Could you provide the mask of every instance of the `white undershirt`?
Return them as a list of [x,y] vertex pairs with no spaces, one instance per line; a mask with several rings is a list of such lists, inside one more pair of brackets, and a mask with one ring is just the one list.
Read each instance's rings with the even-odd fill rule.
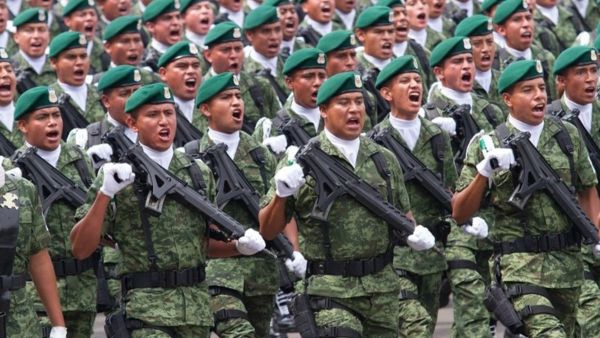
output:
[[227,147],[227,153],[229,157],[233,160],[235,156],[240,140],[240,132],[238,131],[230,134],[221,132],[208,128],[208,137],[216,144],[225,144]]
[[22,0],[7,0],[6,3],[6,4],[10,11],[15,16],[16,16],[20,13],[22,5]]
[[588,3],[589,5],[589,0],[574,0],[572,1],[576,8],[579,13],[580,13],[581,17],[586,18]]
[[471,106],[472,107],[473,102],[470,92],[460,92],[444,86],[440,81],[439,86],[440,90],[442,94],[453,101],[458,104],[467,104]]
[[8,30],[6,30],[0,34],[0,47],[5,48],[6,48],[9,40],[9,34]]
[[0,121],[8,130],[12,132],[14,124],[14,112],[15,108],[13,102],[10,102],[8,105],[4,106],[0,106]]
[[428,26],[435,31],[442,33],[443,29],[443,20],[441,14],[439,17],[435,18],[429,18],[428,21]]
[[123,125],[112,117],[109,113],[106,117],[109,123],[115,127],[118,127],[122,125],[125,136],[127,136],[130,141],[134,143],[137,141],[137,132],[136,132],[124,125]]
[[59,79],[57,82],[62,89],[67,93],[80,108],[84,113],[86,110],[86,103],[88,91],[87,85],[85,83],[80,86],[74,86],[61,82]]
[[537,8],[543,16],[549,19],[554,25],[558,25],[559,14],[558,7],[556,6],[550,7],[546,7],[539,5],[538,4]]
[[287,40],[282,40],[281,48],[282,50],[285,46],[286,47],[289,49],[289,55],[291,55],[292,54],[294,50],[294,44],[295,40],[294,36],[291,40],[285,41]]
[[491,69],[487,71],[483,71],[483,72],[476,69],[475,79],[484,90],[485,90],[488,94],[490,89],[492,77],[492,73]]
[[291,107],[290,107],[292,111],[301,116],[305,118],[314,125],[316,131],[319,129],[320,119],[320,113],[319,108],[308,108],[300,105],[296,103],[295,99],[292,99]]
[[255,61],[265,68],[269,69],[271,74],[273,77],[277,77],[277,56],[274,57],[269,59],[264,56],[256,51],[253,47],[250,46],[248,56]]
[[531,48],[527,48],[526,50],[522,51],[517,50],[512,48],[507,45],[503,48],[505,48],[507,52],[516,58],[522,58],[526,60],[531,60],[532,58],[532,53]]
[[537,147],[542,130],[543,130],[544,122],[534,126],[523,122],[514,118],[512,115],[508,115],[508,122],[518,130],[522,132],[530,132],[530,140],[533,145]]
[[492,32],[492,33],[494,41],[498,46],[498,47],[503,48],[506,46],[506,40],[502,35],[495,31]]
[[591,131],[592,119],[592,115],[593,105],[591,104],[581,105],[573,101],[568,97],[566,93],[564,95],[565,103],[569,110],[578,109],[580,113],[578,117],[588,132]]
[[335,146],[340,153],[342,153],[351,164],[354,168],[356,165],[356,161],[358,153],[360,146],[360,138],[358,137],[352,140],[345,140],[337,137],[329,131],[330,130],[325,129],[325,135],[330,142]]
[[307,15],[305,18],[307,24],[317,31],[322,36],[326,35],[332,31],[332,22],[330,21],[324,24],[316,21],[312,19]]
[[[48,163],[52,165],[52,166],[56,168],[61,152],[61,145],[59,144],[57,148],[53,150],[50,150],[50,151],[37,148],[37,154],[41,157]],[[25,142],[25,144],[27,148],[31,148],[33,146],[27,142]]]
[[366,53],[363,53],[364,58],[374,66],[381,71],[382,70],[393,60],[390,58],[385,60],[374,57],[369,55],[365,52]]
[[168,169],[173,156],[173,148],[171,147],[164,151],[158,151],[144,145],[144,144],[140,143],[141,146],[145,154],[158,164],[165,169]]
[[395,117],[391,114],[389,115],[390,123],[394,129],[398,131],[407,145],[412,152],[416,144],[420,134],[421,123],[420,118],[416,117],[412,120],[406,120]]
[[468,0],[464,2],[453,0],[452,2],[458,7],[463,10],[466,10],[467,12],[467,17],[469,17],[473,15],[473,2],[470,0]]
[[240,27],[243,27],[244,19],[244,14],[243,10],[237,11],[239,12],[234,12],[222,6],[218,9],[220,14],[225,13],[227,14],[227,18],[235,23]]
[[427,31],[424,27],[424,29],[418,30],[409,29],[408,36],[413,39],[420,45],[425,48],[427,37]]
[[260,6],[262,4],[252,0],[247,0],[246,3],[251,10],[253,10]]
[[46,55],[43,55],[37,58],[33,58],[29,56],[21,50],[19,50],[19,52],[33,69],[35,70],[37,74],[41,74],[44,65],[46,61]]
[[393,54],[397,57],[403,56],[405,54],[407,47],[408,44],[407,41],[402,41],[404,42],[394,43],[393,48]]
[[185,117],[189,122],[193,122],[192,121],[195,105],[195,101],[194,99],[190,100],[182,100],[176,96],[173,96],[175,102],[178,106],[180,110]]
[[185,33],[185,37],[190,41],[202,48],[204,48],[204,40],[206,35],[200,35],[188,29],[186,29]]
[[164,54],[166,51],[170,46],[163,43],[155,39],[152,39],[151,43],[151,47],[152,47],[157,50],[160,54]]
[[86,51],[88,55],[88,57],[91,57],[91,55],[93,47],[93,40],[89,40],[87,44]]
[[356,16],[356,11],[357,10],[353,9],[348,13],[344,13],[340,11],[336,8],[335,11],[339,18],[340,18],[344,25],[346,30],[352,30],[354,24],[354,20]]

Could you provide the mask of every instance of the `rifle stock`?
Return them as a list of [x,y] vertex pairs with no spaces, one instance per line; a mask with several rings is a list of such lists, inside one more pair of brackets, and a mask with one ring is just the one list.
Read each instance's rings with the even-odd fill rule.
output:
[[79,113],[77,109],[73,106],[70,100],[70,96],[66,93],[62,93],[58,99],[58,105],[60,109],[63,122],[62,140],[66,141],[69,133],[72,129],[79,128],[86,128],[89,123],[84,116]]
[[300,147],[308,143],[311,137],[300,125],[297,119],[293,118],[290,118],[281,125],[280,130],[283,135],[285,135],[288,143],[288,145],[294,145]]
[[177,119],[177,128],[175,136],[174,143],[176,147],[181,147],[185,145],[185,144],[194,140],[198,140],[202,138],[202,132],[196,128],[193,124],[189,122],[185,116],[177,109],[176,115]]
[[456,141],[455,145],[456,150],[454,158],[455,163],[461,168],[466,154],[468,145],[473,136],[480,130],[473,118],[470,112],[472,106],[465,104],[461,105],[448,106],[445,111],[448,115],[454,119],[456,123]]

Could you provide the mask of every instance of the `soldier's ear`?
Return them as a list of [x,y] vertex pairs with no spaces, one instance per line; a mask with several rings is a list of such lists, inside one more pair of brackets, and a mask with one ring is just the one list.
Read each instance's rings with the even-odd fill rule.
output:
[[433,69],[433,72],[437,79],[441,81],[442,78],[444,78],[443,72],[443,68],[439,66],[435,66]]
[[26,134],[28,130],[28,126],[27,121],[25,118],[19,118],[21,119],[17,120],[17,126],[20,131],[22,134]]
[[512,95],[510,91],[505,91],[507,92],[502,93],[502,98],[505,104],[508,108],[512,108],[513,106],[511,99],[511,97]]
[[391,88],[387,86],[383,86],[379,91],[381,95],[386,101],[391,102],[393,97]]
[[254,38],[254,30],[248,30],[250,31],[245,31],[244,33],[247,39],[251,45],[252,45]]
[[211,48],[208,48],[204,50],[203,53],[204,58],[210,63],[212,63],[212,57]]
[[210,119],[212,115],[210,111],[209,107],[207,103],[202,103],[199,107],[199,112],[203,115],[208,119]]
[[497,27],[497,32],[504,37],[506,37],[507,33],[506,32],[506,28],[504,24],[502,24],[494,26]]
[[159,75],[161,79],[161,81],[165,82],[166,84],[166,73],[167,71],[165,67],[160,67],[159,70]]
[[285,76],[284,79],[285,84],[287,88],[291,91],[293,91],[293,75],[291,76]]
[[154,36],[155,28],[155,23],[151,21],[145,23],[145,26],[152,36],[153,34]]
[[58,58],[57,57],[55,58],[50,58],[50,63],[52,68],[56,71],[57,67]]
[[327,106],[324,104],[323,104],[319,106],[320,116],[325,120],[326,120],[327,114]]
[[364,44],[365,39],[366,31],[361,29],[356,29],[355,31],[355,35],[357,39],[362,43],[360,44]]
[[137,128],[135,116],[137,116],[137,112],[131,112],[133,113],[127,114],[126,119],[126,123],[127,127],[135,132],[138,132],[138,128]]

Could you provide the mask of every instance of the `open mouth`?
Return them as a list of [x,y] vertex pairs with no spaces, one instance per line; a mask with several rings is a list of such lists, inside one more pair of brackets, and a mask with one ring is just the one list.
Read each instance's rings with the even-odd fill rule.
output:
[[73,75],[78,78],[86,76],[85,75],[85,74],[84,70],[80,69],[76,69],[78,70],[74,70]]
[[392,47],[392,43],[390,42],[386,42],[382,44],[381,49],[387,51],[391,51]]
[[466,73],[461,76],[461,80],[465,82],[470,82],[472,78],[472,75],[470,73]]
[[10,83],[2,83],[4,84],[0,84],[0,93],[10,93],[11,91],[11,87]]
[[161,139],[164,140],[168,140],[170,135],[170,130],[166,128],[162,129],[161,129],[158,134]]
[[189,78],[184,81],[184,86],[185,84],[186,88],[193,90],[196,88],[197,80],[194,78]]
[[326,4],[321,7],[321,11],[324,13],[329,14],[331,13],[331,6],[330,8],[329,4]]
[[201,18],[199,22],[200,22],[200,24],[204,25],[208,25],[210,23],[210,19],[208,17],[205,17]]
[[416,103],[420,103],[421,99],[420,96],[421,96],[419,92],[410,92],[408,96],[410,102]]
[[169,35],[173,37],[178,37],[176,38],[180,37],[181,33],[180,35],[180,30],[178,29],[174,29],[169,32]]
[[531,39],[532,37],[532,33],[529,31],[527,31],[523,33],[522,32],[521,37],[527,39]]
[[29,45],[33,48],[40,48],[42,47],[42,43],[40,42],[33,42]]
[[360,119],[357,117],[352,117],[348,119],[346,125],[352,128],[356,128],[360,126]]
[[236,61],[236,63],[231,63],[229,67],[230,70],[237,70],[239,69],[239,65]]
[[59,138],[60,132],[56,130],[54,130],[46,133],[46,138],[51,140]]
[[137,54],[131,54],[127,56],[127,60],[132,63],[137,63],[139,58],[139,55]]
[[596,93],[596,88],[593,86],[589,86],[585,88],[584,91],[587,94],[595,95]]
[[491,56],[487,54],[482,54],[481,59],[481,61],[488,62],[492,61],[491,60]]
[[268,47],[269,50],[274,50],[278,51],[280,47],[281,46],[277,43],[268,43],[267,47]]
[[293,20],[286,20],[284,24],[287,29],[291,29],[295,28],[295,24]]
[[545,106],[547,106],[543,103],[540,103],[533,107],[532,112],[536,113],[537,114],[544,114],[545,112]]
[[234,109],[232,113],[232,117],[233,117],[235,121],[240,121],[242,119],[243,115],[241,109]]
[[95,28],[94,25],[87,25],[85,26],[84,27],[84,31],[87,33],[93,33]]
[[423,12],[419,14],[418,13],[417,18],[419,20],[425,20],[426,18],[426,14]]

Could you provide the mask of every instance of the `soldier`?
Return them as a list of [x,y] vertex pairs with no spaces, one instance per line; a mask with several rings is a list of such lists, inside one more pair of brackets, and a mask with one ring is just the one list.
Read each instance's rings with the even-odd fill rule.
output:
[[507,0],[498,5],[494,15],[493,22],[497,27],[498,33],[505,38],[505,46],[499,50],[499,54],[500,67],[504,68],[513,61],[521,59],[530,60],[540,60],[544,71],[544,76],[547,76],[546,82],[547,98],[552,101],[555,97],[555,87],[554,82],[549,80],[549,73],[553,66],[555,58],[552,53],[533,44],[535,29],[535,25],[532,14],[529,10],[529,6],[524,0]]
[[[207,279],[211,296],[211,309],[215,316],[215,332],[221,337],[267,337],[273,306],[273,298],[279,286],[276,258],[263,253],[250,256],[238,255],[233,257],[210,260],[207,266]],[[239,82],[233,73],[223,72],[205,81],[199,91],[196,101],[199,110],[208,120],[208,132],[199,140],[186,145],[186,152],[191,155],[202,153],[215,144],[225,144],[227,154],[235,163],[256,193],[261,197],[268,189],[269,179],[273,176],[276,164],[274,157],[265,147],[254,141],[250,135],[241,131],[244,112],[244,104],[240,91]],[[258,222],[248,207],[240,201],[224,201],[224,210],[246,227],[258,230]],[[225,174],[216,168],[211,167],[218,176]]]
[[[454,320],[451,333],[453,337],[485,337],[490,335],[489,321],[490,317],[483,304],[485,284],[489,284],[488,258],[492,255],[490,243],[484,240],[487,234],[487,223],[483,216],[474,218],[471,226],[455,227],[451,229],[446,250],[449,270],[448,275],[453,293],[453,302]],[[470,40],[463,37],[453,37],[439,44],[432,52],[431,65],[435,74],[439,81],[439,88],[432,89],[429,101],[424,107],[426,117],[452,136],[453,153],[462,152],[461,146],[467,144],[469,140],[460,140],[456,133],[456,121],[451,117],[445,116],[443,110],[458,104],[469,104],[470,113],[478,129],[489,131],[505,120],[504,113],[496,106],[472,93],[475,71]],[[461,167],[461,162],[458,158],[456,165]]]
[[[72,253],[80,259],[89,256],[98,244],[102,234],[111,234],[124,256],[119,268],[121,280],[127,280],[122,289],[122,311],[115,313],[109,323],[109,329],[125,329],[113,325],[117,319],[126,326],[132,337],[208,337],[213,321],[204,269],[207,253],[214,257],[235,255],[239,253],[251,255],[264,249],[265,243],[257,232],[250,229],[239,239],[219,246],[220,250],[206,237],[208,219],[198,211],[180,203],[170,195],[164,200],[160,217],[150,216],[143,206],[143,191],[137,191],[131,186],[135,176],[130,165],[125,163],[106,163],[88,193],[88,203],[78,209],[77,216],[80,220],[71,232]],[[213,200],[215,183],[208,167],[203,162],[191,160],[187,155],[173,150],[173,142],[176,126],[175,108],[171,92],[161,83],[141,87],[130,96],[125,107],[128,126],[138,133],[139,146],[150,159],[175,176],[202,191],[209,200]]]
[[[16,127],[14,116],[14,104],[16,93],[16,80],[13,68],[8,54],[6,50],[0,48],[0,133],[10,142],[16,147],[20,147],[23,143],[22,135]],[[13,154],[5,154],[5,156],[9,156]]]
[[[97,257],[93,256],[84,260],[77,260],[72,256],[68,242],[68,237],[73,225],[72,221],[76,208],[64,200],[59,200],[50,203],[44,211],[45,219],[50,235],[49,252],[53,264],[62,306],[62,310],[70,337],[90,337],[96,312],[96,277],[94,271],[97,264]],[[61,142],[62,122],[57,95],[52,88],[41,86],[29,90],[20,97],[15,109],[15,119],[26,143],[17,150],[13,158],[18,158],[31,147],[36,147],[38,155],[79,187],[88,187],[94,178],[90,160],[78,147]],[[34,185],[43,183],[37,182],[32,178]],[[40,199],[46,197],[41,194]]]
[[55,70],[58,78],[56,82],[50,85],[59,97],[64,94],[68,95],[68,101],[64,104],[69,104],[81,115],[85,117],[88,122],[96,122],[104,119],[104,112],[100,103],[98,93],[94,87],[85,83],[90,65],[86,49],[87,41],[85,37],[82,33],[74,32],[66,32],[60,34],[51,41],[50,50],[48,55],[52,66]]
[[281,44],[280,54],[284,61],[295,51],[303,48],[307,48],[304,38],[297,36],[299,29],[299,17],[293,2],[289,0],[267,0],[263,3],[266,5],[272,6],[277,8],[279,20],[280,20],[283,35],[282,46]]
[[441,34],[447,37],[450,37],[454,35],[454,30],[456,26],[456,22],[451,19],[453,18],[445,14],[446,0],[428,0],[428,27]]
[[463,20],[456,28],[456,36],[464,36],[469,38],[473,53],[473,60],[475,64],[475,81],[473,87],[473,91],[480,97],[496,104],[500,104],[502,101],[497,92],[496,84],[500,74],[497,70],[492,68],[496,54],[496,45],[493,38],[493,28],[491,18],[478,14],[469,17]]
[[444,9],[444,15],[449,18],[457,24],[466,18],[480,12],[479,5],[479,1],[465,0],[450,0],[446,5]]
[[304,0],[300,2],[302,10],[305,14],[304,18],[300,24],[298,35],[303,38],[306,43],[311,46],[315,47],[321,37],[335,30],[343,29],[344,28],[332,20],[334,15],[333,11],[335,7],[334,0]]
[[21,93],[28,89],[37,85],[48,85],[56,81],[56,74],[47,59],[45,52],[50,39],[50,35],[47,22],[47,13],[41,8],[31,8],[22,12],[13,20],[13,24],[16,28],[14,39],[19,48],[18,52],[14,54],[12,58],[15,64],[15,71],[17,74],[17,90]]
[[[416,251],[405,245],[397,245],[394,249],[394,268],[400,279],[401,289],[399,296],[400,307],[399,320],[399,337],[432,337],[438,313],[442,275],[447,268],[446,261],[442,251],[452,224],[456,225],[447,212],[433,196],[414,180],[406,182],[407,191],[411,199],[412,212],[416,222],[428,228],[436,238],[436,245],[439,250]],[[447,189],[451,189],[454,185],[457,176],[452,154],[449,136],[433,123],[418,115],[420,108],[423,94],[421,77],[416,58],[409,56],[403,56],[389,63],[377,77],[376,87],[381,91],[381,95],[390,103],[390,115],[374,128],[375,133],[387,129],[391,132],[395,140],[411,151],[425,166],[443,179],[439,182]]]
[[[545,30],[538,29],[537,36],[543,46],[556,56],[562,51],[572,45],[578,34],[585,30],[584,26],[580,26],[578,21],[575,20],[575,14],[567,10],[563,5],[559,5],[557,0],[537,0],[536,10],[534,14],[534,20],[538,28],[545,28]],[[552,39],[554,43],[543,41],[547,39]],[[554,35],[551,37],[542,35],[542,33],[550,35]]]
[[7,24],[9,20],[9,13],[10,15],[9,9],[7,5],[7,1],[0,1],[0,48],[4,48],[9,55],[14,54],[17,50],[17,46],[13,38],[13,33],[7,29]]
[[205,47],[204,42],[206,35],[213,25],[215,18],[216,7],[210,0],[187,0],[181,2],[181,11],[185,27],[185,39],[197,45],[202,51]]
[[[261,117],[273,118],[281,106],[276,93],[267,80],[261,77],[256,77],[241,68],[244,63],[244,56],[241,29],[232,22],[223,22],[213,27],[208,33],[205,41],[207,48],[204,52],[204,58],[211,63],[211,67],[204,78],[207,79],[217,74],[228,71],[239,76],[240,88],[241,93],[244,103],[244,123],[242,127],[243,131],[249,134],[253,133],[257,122]],[[206,119],[202,117],[201,121],[203,127],[199,130],[206,130]]]
[[598,4],[594,2],[576,1],[569,1],[565,3],[565,4],[569,12],[573,14],[574,18],[573,19],[574,24],[583,27],[584,31],[590,32],[594,30],[595,24],[596,26],[600,19],[600,11],[598,8]]
[[437,44],[443,41],[444,37],[442,34],[435,31],[428,26],[428,7],[427,0],[409,0],[405,2],[409,30],[407,35],[416,41],[419,45],[428,50],[432,50]]
[[[343,197],[332,205],[326,221],[318,221],[310,216],[317,195],[313,187],[314,181],[311,177],[305,180],[302,167],[293,161],[293,157],[289,155],[283,159],[267,194],[262,201],[263,208],[259,214],[261,234],[269,240],[282,230],[294,214],[302,240],[301,250],[308,260],[305,283],[305,293],[297,297],[308,297],[307,315],[314,315],[315,324],[320,336],[368,337],[398,337],[397,323],[399,282],[392,268],[392,238],[387,224],[352,197]],[[404,212],[409,212],[410,207],[398,162],[388,150],[377,145],[368,138],[360,136],[365,115],[360,77],[351,71],[335,75],[323,83],[319,90],[317,101],[326,127],[314,140],[327,155],[353,172],[370,185],[376,188],[382,197]],[[434,238],[426,228],[417,225],[413,234],[408,236],[407,243],[418,251],[430,248],[434,245]],[[389,170],[389,176],[385,179],[377,173]],[[373,160],[374,156],[382,160]]]
[[[499,139],[514,133],[529,132],[529,140],[557,175],[576,192],[582,208],[595,217],[598,209],[597,181],[588,157],[588,153],[575,127],[544,115],[547,101],[542,67],[539,61],[523,60],[512,63],[502,72],[498,86],[510,114],[504,130],[486,133],[492,142],[481,141],[493,148],[484,155],[480,147],[481,136],[475,137],[469,146],[463,169],[457,183],[457,192],[453,199],[453,216],[459,224],[465,221],[479,209],[484,195],[489,193],[496,215],[490,236],[494,243],[494,269],[497,286],[504,289],[524,326],[520,333],[530,337],[554,336],[559,337],[572,337],[574,333],[577,307],[583,273],[579,236],[569,220],[548,194],[541,191],[534,191],[522,210],[510,204],[508,199],[519,180],[510,169],[515,163],[515,155],[511,148],[502,148]],[[593,254],[600,255],[600,245],[594,243]],[[490,162],[494,157],[498,166],[493,170]],[[508,314],[510,309],[499,310]]]
[[282,72],[284,62],[282,57],[279,54],[283,35],[276,8],[268,6],[261,6],[251,12],[246,18],[244,25],[244,32],[251,45],[248,48],[243,68],[246,72],[264,77],[274,89],[281,104],[285,103],[290,91],[286,88]]
[[54,4],[52,1],[42,0],[30,0],[26,2],[26,7],[20,10],[22,12],[27,8],[35,8],[39,7],[45,10],[47,14],[47,21],[50,34],[51,39],[63,31],[68,30],[64,24],[63,18],[59,14],[59,9],[54,9]]
[[227,21],[232,21],[238,26],[242,27],[245,21],[245,17],[247,14],[244,10],[243,3],[242,1],[218,0],[218,12],[219,14],[215,20],[216,23]]
[[154,1],[150,3],[143,13],[142,18],[145,26],[151,36],[150,47],[147,49],[145,58],[143,62],[144,66],[150,67],[154,72],[158,71],[157,61],[164,52],[172,45],[182,40],[183,34],[183,21],[179,9],[179,0],[167,0],[165,1]]
[[325,53],[327,58],[326,67],[327,76],[330,77],[336,74],[343,72],[355,71],[357,66],[357,56],[356,49],[357,45],[356,36],[351,31],[339,30],[330,33],[321,38],[317,47],[317,48]]
[[[554,101],[547,107],[547,111],[553,114],[563,112],[568,113],[575,109],[579,110],[578,117],[584,127],[597,145],[600,141],[600,122],[597,118],[600,114],[600,106],[596,94],[596,86],[598,79],[597,52],[592,48],[584,46],[576,46],[563,51],[556,59],[553,72],[559,86],[565,89],[561,99]],[[600,280],[598,275],[600,265],[600,261],[593,256],[589,246],[583,246],[582,250],[584,265],[584,279],[579,300],[579,306],[577,314],[577,321],[581,331],[581,337],[593,336],[600,328],[600,319],[598,315],[600,307],[600,290],[598,284]]]
[[355,22],[358,15],[354,1],[335,0],[335,13],[332,21],[338,24],[342,29],[351,30],[354,28]]
[[106,26],[116,19],[122,16],[131,15],[132,13],[132,6],[133,8],[132,0],[98,0],[96,2],[99,13],[98,28],[96,32],[101,38],[101,33],[105,30]]

